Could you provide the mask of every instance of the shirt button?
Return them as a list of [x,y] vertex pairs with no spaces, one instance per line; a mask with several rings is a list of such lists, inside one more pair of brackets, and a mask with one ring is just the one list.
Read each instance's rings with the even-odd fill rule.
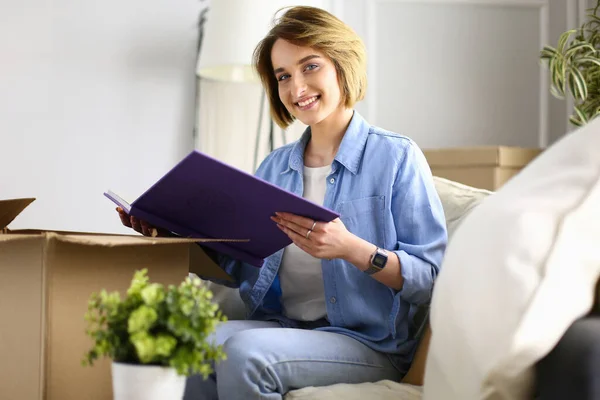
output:
[[331,179],[329,180],[331,184],[334,184],[335,182],[335,178],[331,177],[333,178],[329,178]]
[[334,304],[336,303],[336,299],[335,297],[331,297],[330,300],[331,303]]

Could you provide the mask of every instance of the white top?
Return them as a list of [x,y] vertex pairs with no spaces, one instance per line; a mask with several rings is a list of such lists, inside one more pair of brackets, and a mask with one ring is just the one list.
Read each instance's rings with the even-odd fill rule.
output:
[[[282,291],[282,302],[284,315],[292,319],[303,321],[313,321],[327,316],[322,272],[321,260],[310,255],[299,248],[294,243],[285,248],[279,272]],[[326,179],[331,171],[331,166],[313,168],[304,166],[304,188],[303,197],[308,200],[320,205],[324,203],[326,188]]]

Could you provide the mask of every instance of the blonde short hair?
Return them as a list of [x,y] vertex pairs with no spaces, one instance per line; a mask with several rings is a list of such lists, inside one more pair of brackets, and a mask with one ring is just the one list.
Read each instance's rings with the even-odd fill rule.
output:
[[271,115],[274,120],[280,127],[285,128],[291,124],[295,119],[288,111],[280,100],[278,92],[278,83],[274,73],[271,57],[271,52],[274,44],[279,38],[299,46],[314,48],[327,56],[335,65],[343,103],[348,108],[352,108],[355,103],[363,99],[366,91],[367,82],[366,69],[366,54],[364,44],[358,35],[346,24],[328,12],[319,8],[304,6],[298,6],[287,9],[283,15],[275,21],[274,25],[265,37],[255,48],[253,56],[253,64],[258,73],[269,98]]

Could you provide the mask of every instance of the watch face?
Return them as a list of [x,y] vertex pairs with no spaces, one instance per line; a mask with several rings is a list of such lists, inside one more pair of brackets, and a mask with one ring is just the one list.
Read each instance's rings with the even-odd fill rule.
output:
[[387,256],[378,253],[376,254],[375,254],[372,260],[372,264],[377,267],[379,268],[383,268],[385,265],[387,260]]

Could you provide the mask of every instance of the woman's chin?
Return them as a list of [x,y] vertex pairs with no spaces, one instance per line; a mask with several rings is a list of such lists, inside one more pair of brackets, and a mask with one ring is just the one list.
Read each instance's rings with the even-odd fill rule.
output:
[[312,118],[308,118],[296,117],[296,121],[297,120],[301,123],[308,126],[313,125],[314,123]]
[[296,119],[305,125],[309,126],[313,126],[317,124],[323,120],[323,116],[319,113],[312,113],[314,114],[310,115],[307,113],[298,113],[295,117]]

